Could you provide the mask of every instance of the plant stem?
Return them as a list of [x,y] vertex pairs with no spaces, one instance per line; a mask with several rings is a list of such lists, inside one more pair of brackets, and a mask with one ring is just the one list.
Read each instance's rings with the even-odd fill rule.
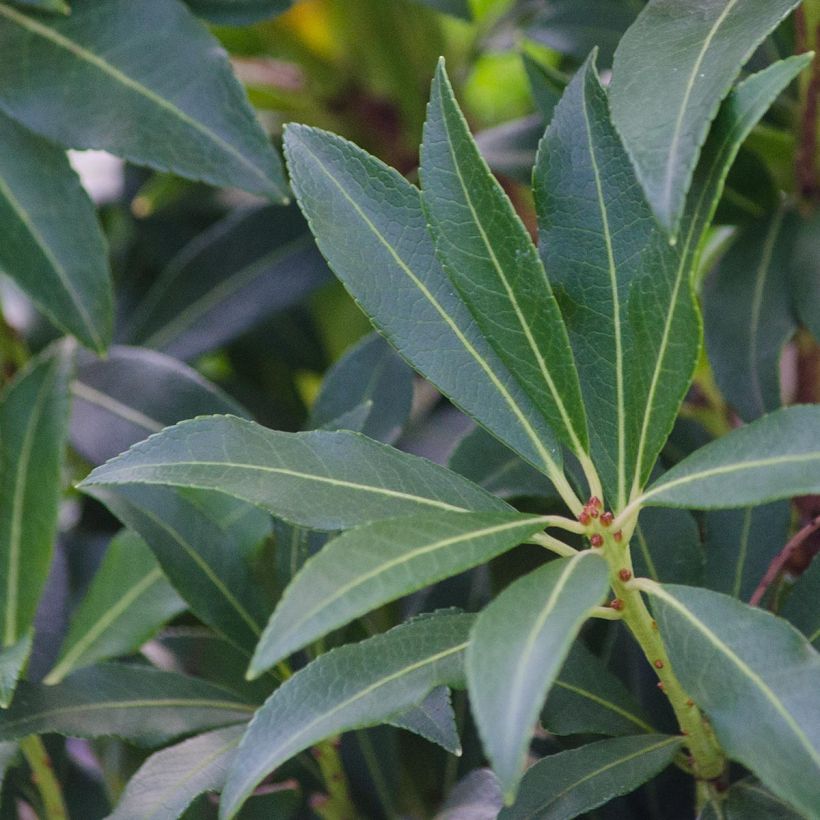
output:
[[313,806],[315,812],[325,820],[356,820],[356,811],[348,787],[346,776],[342,764],[337,741],[329,740],[314,747],[314,755],[317,761],[328,791],[327,799],[320,803]]
[[40,737],[35,734],[20,741],[20,747],[32,771],[32,781],[39,791],[43,804],[43,809],[45,813],[44,820],[68,820],[68,814],[59,782],[55,776],[51,759]]

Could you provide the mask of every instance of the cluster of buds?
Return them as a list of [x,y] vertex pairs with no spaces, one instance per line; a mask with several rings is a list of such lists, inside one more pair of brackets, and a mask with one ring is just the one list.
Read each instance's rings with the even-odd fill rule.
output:
[[[578,521],[584,526],[589,526],[597,518],[601,528],[606,528],[610,527],[614,519],[613,513],[602,509],[602,501],[596,496],[592,496],[587,502],[578,516]],[[603,536],[599,533],[595,533],[590,536],[590,542],[593,547],[602,547],[604,542]],[[619,530],[613,534],[613,538],[617,543],[622,540],[622,532]]]

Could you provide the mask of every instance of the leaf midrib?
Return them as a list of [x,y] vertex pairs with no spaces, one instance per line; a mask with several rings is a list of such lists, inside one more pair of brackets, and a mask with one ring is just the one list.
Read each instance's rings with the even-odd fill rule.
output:
[[71,392],[79,398],[97,406],[151,433],[156,433],[162,430],[166,425],[123,403],[111,396],[92,387],[78,378],[74,380],[71,386]]
[[652,726],[627,710],[608,700],[578,685],[556,678],[554,685],[575,693],[595,703],[629,721],[648,733],[656,731]]

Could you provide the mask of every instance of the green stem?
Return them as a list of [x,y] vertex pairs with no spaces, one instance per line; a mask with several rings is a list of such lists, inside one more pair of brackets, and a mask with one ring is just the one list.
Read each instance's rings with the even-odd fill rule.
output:
[[32,781],[40,793],[43,804],[44,820],[68,820],[68,814],[59,782],[55,776],[51,759],[40,737],[35,734],[20,741],[20,747],[32,771]]
[[347,780],[344,770],[336,741],[331,740],[320,744],[314,748],[314,755],[317,761],[328,792],[327,798],[320,803],[313,806],[315,812],[325,820],[356,820],[356,810],[349,792]]

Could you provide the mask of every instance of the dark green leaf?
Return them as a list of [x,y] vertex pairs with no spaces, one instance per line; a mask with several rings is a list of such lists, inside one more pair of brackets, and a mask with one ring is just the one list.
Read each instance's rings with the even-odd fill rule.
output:
[[780,379],[780,360],[783,349],[797,328],[792,312],[788,278],[782,274],[787,269],[791,250],[791,233],[782,206],[764,222],[753,223],[741,231],[708,280],[703,293],[705,333],[709,359],[717,383],[726,399],[744,420],[750,421],[782,405]]
[[507,510],[508,506],[458,475],[423,459],[405,454],[354,433],[318,431],[295,434],[272,431],[250,422],[228,416],[216,416],[183,422],[133,447],[125,454],[96,469],[81,486],[86,487],[131,484],[156,484],[212,489],[261,506],[291,522],[317,529],[341,529],[376,519],[439,510]]
[[74,346],[65,341],[52,347],[31,362],[13,381],[0,399],[0,589],[0,646],[9,648],[29,633],[50,567],[56,533],[62,467],[68,415],[69,384]]
[[246,726],[242,724],[202,734],[153,754],[130,779],[109,820],[175,820],[200,793],[221,790]]
[[463,657],[473,616],[457,613],[440,613],[422,617],[358,644],[346,646],[327,653],[297,673],[278,689],[256,714],[243,740],[224,789],[220,807],[221,818],[232,818],[264,776],[299,752],[321,740],[347,730],[376,725],[419,702],[437,685],[463,685]]
[[588,448],[585,414],[577,374],[563,320],[534,245],[504,191],[483,162],[458,106],[441,61],[432,88],[421,154],[422,199],[441,263],[491,345],[562,440],[581,459]]
[[390,443],[398,437],[408,419],[413,399],[413,372],[384,340],[375,333],[366,337],[347,352],[326,374],[319,394],[312,408],[309,423],[310,427],[341,428],[341,420],[352,411],[366,403],[368,411],[363,425],[357,430],[371,438]]
[[650,732],[654,731],[646,715],[617,676],[610,672],[602,662],[580,642],[576,640],[551,688],[541,715],[541,722],[549,732],[559,735],[584,734],[598,734],[616,736],[633,734],[637,731]]
[[[70,165],[64,151],[0,114],[0,219],[0,270],[11,276],[36,304],[57,326],[74,335],[85,345],[102,353],[110,340],[112,325],[112,298],[106,241],[100,229],[93,206]],[[0,39],[3,24],[0,16]]]
[[275,574],[278,591],[283,592],[286,586],[291,582],[308,558],[320,550],[328,540],[328,534],[288,524],[280,519],[274,519],[273,534],[275,569]]
[[289,820],[296,817],[303,803],[298,782],[291,780],[268,787],[251,797],[244,805],[238,816],[238,820]]
[[643,735],[641,736],[607,739],[572,750],[558,753],[543,759],[530,768],[523,779],[519,797],[512,807],[502,810],[498,820],[569,820],[608,802],[613,798],[630,792],[668,766],[681,746],[681,738],[662,735]]
[[375,324],[408,361],[460,407],[533,464],[544,470],[558,458],[558,447],[544,421],[479,332],[466,306],[458,297],[435,258],[432,240],[428,233],[418,190],[394,171],[341,138],[303,126],[289,126],[285,136],[285,149],[294,189],[319,244],[330,265]]
[[451,705],[450,690],[445,686],[434,688],[423,701],[389,720],[391,725],[408,730],[437,744],[452,754],[461,755],[461,747],[454,713]]
[[248,330],[272,313],[292,306],[329,278],[330,273],[314,244],[303,218],[296,207],[268,206],[238,209],[186,244],[171,260],[144,298],[135,308],[125,332],[127,338],[143,346],[159,349],[175,357],[188,360],[225,344]]
[[549,69],[531,57],[526,53],[522,53],[522,59],[529,83],[534,102],[545,123],[549,123],[565,88],[566,82],[555,70]]
[[747,778],[733,784],[718,805],[709,804],[699,816],[697,820],[804,820],[805,815],[797,813],[793,808],[767,790],[752,778]]
[[19,679],[29,659],[33,635],[31,631],[15,643],[0,650],[0,708],[5,709],[12,700]]
[[212,22],[220,25],[243,26],[278,15],[290,8],[294,0],[184,0],[194,13]]
[[373,522],[344,533],[330,542],[308,561],[285,592],[267,626],[256,650],[249,672],[254,676],[316,639],[385,603],[486,562],[521,543],[547,524],[547,519],[515,513],[464,513],[440,511]]
[[762,39],[798,4],[798,0],[702,0],[693,6],[670,0],[651,0],[619,43],[615,56],[611,89],[612,115],[652,208],[662,226],[672,235],[677,235],[687,192],[710,124],[736,76]]
[[28,7],[44,11],[64,13],[70,13],[70,8],[68,3],[63,0],[11,0],[11,5],[23,7]]
[[145,542],[134,533],[123,531],[112,540],[84,598],[73,614],[68,632],[55,665],[45,679],[48,684],[57,683],[73,670],[101,661],[133,653],[158,631],[162,625],[185,609],[185,604],[170,585]]
[[470,0],[414,0],[439,11],[467,20],[472,20],[470,4]]
[[683,510],[662,510],[649,508],[642,511],[633,538],[631,551],[636,575],[647,576],[656,581],[697,585],[702,584],[704,571],[704,555],[698,524],[690,512]]
[[[740,509],[712,511],[705,515],[705,547],[706,561],[704,577],[706,587],[745,600],[751,596],[773,558],[783,547],[787,540],[790,521],[790,503],[782,501],[762,506]],[[683,579],[655,579],[678,582]],[[662,514],[666,511],[655,511]]]
[[820,440],[820,407],[807,405],[781,409],[732,432],[696,451],[662,476],[636,503],[647,505],[715,509],[748,506],[783,498],[820,492],[820,452],[817,448]]
[[688,587],[651,585],[650,592],[663,641],[683,687],[708,716],[720,744],[729,756],[749,768],[774,792],[799,809],[812,814],[820,804],[820,692],[815,684],[820,672],[820,658],[803,636],[785,621],[719,593]]
[[210,413],[229,413],[246,416],[247,412],[231,398],[192,369],[178,361],[155,351],[114,345],[104,360],[87,355],[79,357],[76,377],[71,386],[73,397],[70,435],[73,446],[93,464],[100,464],[124,451],[147,436],[181,420]]
[[816,649],[820,649],[820,607],[818,603],[820,599],[820,560],[815,560],[799,579],[783,605],[780,614],[791,622],[806,635],[809,641]]
[[800,320],[810,331],[816,339],[820,340],[820,279],[817,275],[818,243],[820,235],[820,217],[816,216],[797,224],[792,257],[789,264],[790,288],[793,300],[793,309]]
[[544,132],[544,121],[540,115],[528,115],[483,130],[475,134],[475,141],[484,159],[493,172],[513,179],[520,183],[530,185],[538,144]]
[[[39,134],[68,147],[104,149],[137,164],[222,186],[234,186],[281,201],[287,194],[280,161],[260,127],[242,89],[232,74],[225,51],[178,0],[77,0],[70,15],[47,17],[25,12],[0,2],[0,52],[3,56],[0,77],[0,108]],[[138,31],[139,48],[110,48]]]
[[507,801],[514,797],[520,780],[534,724],[547,694],[580,628],[593,609],[602,602],[608,587],[607,563],[597,554],[587,551],[570,558],[555,560],[511,584],[480,615],[471,634],[466,663],[471,706],[488,757],[500,781]]
[[144,745],[158,745],[181,735],[213,727],[246,721],[254,709],[228,690],[188,677],[147,667],[107,664],[78,671],[58,684],[51,686],[21,682],[11,707],[0,714],[0,740],[14,740],[33,734],[53,733],[84,737],[116,736]]

